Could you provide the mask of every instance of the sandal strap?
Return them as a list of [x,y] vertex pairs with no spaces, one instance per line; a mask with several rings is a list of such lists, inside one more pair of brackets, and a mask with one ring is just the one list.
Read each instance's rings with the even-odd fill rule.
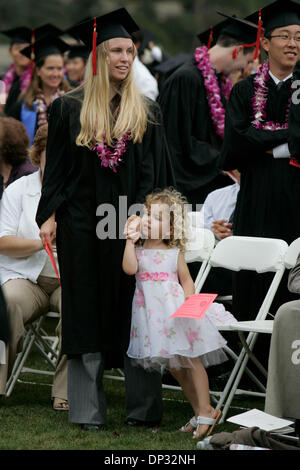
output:
[[192,417],[189,422],[190,425],[194,428],[196,428],[198,423],[197,424],[197,419],[194,417]]
[[198,416],[197,419],[197,425],[204,424],[210,425],[214,424],[215,420],[216,419],[202,416]]

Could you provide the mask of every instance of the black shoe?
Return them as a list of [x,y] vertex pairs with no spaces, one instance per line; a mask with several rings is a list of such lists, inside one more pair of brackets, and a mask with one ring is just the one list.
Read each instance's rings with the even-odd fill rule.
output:
[[123,423],[129,426],[136,427],[143,426],[147,427],[151,427],[160,425],[161,422],[159,421],[144,421],[138,420],[131,418],[127,418],[125,422]]
[[104,429],[104,425],[103,424],[99,425],[89,424],[80,424],[80,428],[83,430],[88,431],[100,431]]

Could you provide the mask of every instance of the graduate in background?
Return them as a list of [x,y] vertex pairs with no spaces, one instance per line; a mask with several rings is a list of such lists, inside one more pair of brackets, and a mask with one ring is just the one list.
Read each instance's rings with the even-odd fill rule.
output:
[[[194,58],[187,62],[170,76],[165,83],[159,97],[159,102],[162,108],[167,137],[174,166],[177,188],[187,197],[188,201],[194,205],[202,203],[209,192],[230,183],[229,177],[220,174],[219,162],[220,152],[224,131],[224,122],[226,101],[231,89],[231,81],[225,78],[233,71],[246,68],[253,58],[257,35],[257,29],[255,25],[250,25],[235,17],[230,17],[214,32],[219,34],[216,44],[207,51],[206,45],[196,49]],[[244,47],[251,45],[254,47]]]
[[[34,43],[34,59],[35,65],[31,83],[26,90],[20,95],[18,100],[10,111],[10,116],[23,122],[30,138],[30,143],[32,144],[37,129],[48,121],[48,117],[50,106],[56,98],[60,97],[66,92],[72,89],[65,78],[63,69],[64,63],[62,54],[69,49],[69,45],[56,36],[48,35]],[[20,52],[26,57],[31,57],[31,47],[29,46]]]
[[89,55],[89,51],[85,45],[77,44],[73,44],[75,45],[70,46],[70,50],[67,57],[65,65],[66,71],[66,77],[72,87],[79,86],[83,82],[86,64]]
[[[287,121],[292,92],[292,75],[295,64],[300,57],[300,5],[294,2],[279,0],[262,9],[261,15],[265,32],[261,44],[268,56],[268,60],[260,68],[256,75],[252,75],[235,85],[232,91],[227,109],[224,143],[222,152],[225,170],[239,169],[241,173],[241,183],[233,223],[234,235],[277,238],[285,240],[289,244],[300,235],[300,219],[299,215],[300,197],[300,169],[292,165],[288,144],[289,138],[289,130]],[[235,275],[233,302],[233,312],[239,320],[250,320],[254,318],[265,294],[270,278],[270,274],[259,274],[241,271]],[[287,274],[283,278],[270,310],[274,315],[280,305],[293,298],[287,289]],[[247,18],[256,22],[259,16],[257,12]]]
[[50,23],[47,23],[37,28],[33,29],[26,27],[17,27],[9,30],[1,31],[1,33],[10,39],[9,53],[13,60],[13,62],[10,66],[2,79],[6,86],[6,103],[4,108],[4,112],[6,115],[10,115],[10,110],[16,102],[21,92],[24,92],[30,84],[31,76],[31,71],[30,56],[28,57],[21,54],[21,50],[48,34],[60,35],[64,32]]

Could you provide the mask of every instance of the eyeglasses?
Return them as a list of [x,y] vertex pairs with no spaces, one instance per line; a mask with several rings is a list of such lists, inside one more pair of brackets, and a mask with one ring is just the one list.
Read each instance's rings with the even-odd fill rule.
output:
[[269,37],[272,38],[280,38],[282,41],[287,42],[293,39],[295,42],[300,43],[300,34],[296,36],[292,36],[294,37],[284,34],[280,35],[273,35]]

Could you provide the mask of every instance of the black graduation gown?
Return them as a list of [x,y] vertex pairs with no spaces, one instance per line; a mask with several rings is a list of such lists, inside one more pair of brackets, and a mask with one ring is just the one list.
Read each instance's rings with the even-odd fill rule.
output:
[[20,77],[16,77],[11,86],[6,102],[4,109],[4,113],[8,116],[10,116],[10,113],[15,104],[16,103],[21,92],[21,82]]
[[[75,93],[58,99],[52,105],[49,123],[46,164],[41,197],[36,219],[40,227],[55,211],[57,224],[57,247],[62,287],[62,349],[64,354],[73,355],[101,351],[106,359],[106,367],[122,366],[122,357],[128,346],[131,315],[131,306],[135,283],[135,276],[128,276],[121,269],[125,240],[118,239],[119,229],[122,234],[128,211],[123,214],[123,219],[118,222],[119,196],[127,196],[127,208],[135,203],[144,201],[145,196],[157,187],[163,188],[174,183],[173,171],[170,164],[159,107],[155,102],[151,103],[158,125],[149,124],[142,143],[134,145],[131,141],[116,174],[110,169],[101,167],[99,159],[94,152],[82,147],[76,146],[75,141],[80,129],[80,117],[81,102]],[[99,239],[96,234],[96,226],[103,217],[96,216],[96,210],[102,204],[112,204],[116,212],[116,239]]]
[[[268,131],[255,129],[251,124],[253,113],[251,101],[254,94],[254,75],[236,84],[232,90],[226,113],[225,136],[222,151],[222,157],[224,161],[224,169],[228,170],[238,168],[241,173],[241,183],[233,223],[233,231],[235,235],[265,237],[283,239],[289,244],[300,235],[300,219],[299,215],[300,195],[300,169],[289,164],[289,158],[276,159],[265,151],[288,142],[289,130]],[[233,312],[241,320],[248,320],[254,318],[266,292],[267,283],[270,278],[270,274],[256,274],[241,272],[236,274],[236,282],[234,283]],[[271,77],[267,83],[269,89],[266,110],[267,116],[266,121],[283,123],[285,119],[288,99],[290,95],[291,79],[285,81],[279,91]],[[295,297],[287,290],[287,274],[285,274],[270,310],[274,315],[280,305]]]
[[[294,158],[300,163],[300,107],[299,98],[300,96],[299,91],[299,87],[294,90],[295,92],[294,98],[291,102],[289,117],[289,149],[292,156]],[[293,74],[293,78],[294,82],[300,81],[300,61],[298,61],[295,66]]]
[[[192,58],[173,73],[166,81],[158,98],[163,114],[167,138],[174,168],[177,188],[187,197],[190,203],[197,204],[203,203],[208,193],[215,189],[232,183],[229,177],[220,175],[219,163],[221,140],[216,134],[211,118],[202,73],[197,69],[195,60]],[[222,96],[222,100],[225,107],[225,100]]]

